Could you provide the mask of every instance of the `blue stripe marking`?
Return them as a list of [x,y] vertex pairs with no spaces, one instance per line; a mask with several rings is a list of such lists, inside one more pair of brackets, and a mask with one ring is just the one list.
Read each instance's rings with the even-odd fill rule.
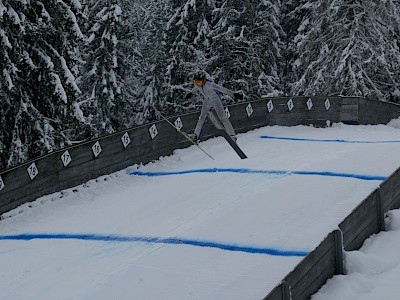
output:
[[319,142],[340,143],[350,143],[367,144],[371,144],[390,143],[400,143],[400,140],[395,140],[375,141],[354,141],[339,139],[316,139],[296,138],[282,137],[276,136],[272,136],[262,135],[264,136],[260,136],[260,138],[265,139],[275,139],[279,140],[296,141],[315,142]]
[[307,255],[308,251],[284,250],[273,248],[254,247],[242,245],[227,244],[210,241],[194,240],[179,238],[140,237],[130,236],[108,235],[86,234],[21,234],[17,235],[6,235],[0,236],[0,240],[8,240],[27,241],[36,239],[45,240],[77,240],[92,241],[115,242],[136,242],[160,244],[185,245],[200,247],[214,248],[227,251],[238,252],[243,252],[251,254],[260,254],[276,256],[295,257],[303,257]]
[[376,180],[383,181],[388,177],[384,176],[367,175],[359,174],[343,173],[315,171],[297,171],[275,170],[258,170],[241,168],[237,169],[229,168],[210,168],[208,169],[196,169],[179,171],[163,172],[152,172],[134,171],[130,172],[130,175],[155,177],[162,176],[181,175],[195,173],[230,173],[253,174],[258,174],[281,175],[311,175],[324,176],[337,177],[352,178],[362,180]]

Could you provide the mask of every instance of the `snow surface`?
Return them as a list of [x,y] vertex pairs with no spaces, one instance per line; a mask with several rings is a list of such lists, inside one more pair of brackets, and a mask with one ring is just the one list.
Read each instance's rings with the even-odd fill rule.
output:
[[314,300],[374,300],[378,299],[393,300],[398,300],[400,296],[400,286],[398,282],[400,274],[400,257],[399,253],[400,243],[400,210],[392,210],[389,215],[387,231],[374,235],[366,240],[362,248],[358,251],[346,252],[345,256],[346,266],[346,275],[341,275],[335,276],[310,299]]
[[[178,150],[172,155],[146,165],[135,165],[125,170],[96,179],[74,188],[40,198],[36,202],[25,204],[4,215],[0,223],[0,283],[1,297],[5,299],[249,299],[262,299],[298,264],[307,252],[311,251],[367,196],[400,165],[400,120],[395,120],[388,125],[358,126],[335,124],[329,128],[316,128],[309,126],[284,127],[270,126],[239,135],[239,144],[249,158],[242,161],[222,138],[214,138],[200,144],[215,160],[209,158],[195,147]],[[400,212],[393,211],[390,225],[393,230],[376,235],[359,251],[345,253],[348,275],[334,277],[313,299],[375,299],[380,295],[385,295],[387,299],[397,299],[398,289],[393,278],[399,278],[398,255],[396,249],[400,244]],[[355,293],[366,292],[358,298]],[[369,298],[369,291],[377,294]]]

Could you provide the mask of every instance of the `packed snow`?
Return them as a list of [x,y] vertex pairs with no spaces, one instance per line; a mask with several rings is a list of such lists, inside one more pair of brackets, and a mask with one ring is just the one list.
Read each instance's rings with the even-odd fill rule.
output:
[[311,300],[374,300],[378,299],[393,300],[399,300],[400,288],[398,281],[400,274],[400,257],[399,253],[400,243],[400,210],[397,209],[388,213],[387,224],[387,231],[374,235],[366,240],[362,248],[358,251],[345,252],[346,271],[346,275],[338,275],[329,280],[326,285],[321,288],[319,292],[312,296]]
[[[170,156],[145,165],[136,165],[67,190],[43,197],[5,214],[0,222],[0,290],[3,299],[262,299],[311,251],[366,197],[388,176],[400,166],[400,120],[395,120],[388,125],[362,126],[335,124],[328,128],[269,126],[239,135],[238,143],[249,158],[241,160],[222,137],[218,137],[202,142],[201,147],[216,159],[211,159],[194,146],[176,151]],[[361,250],[346,253],[346,268],[349,275],[335,276],[312,299],[377,299],[367,293],[385,295],[387,299],[397,299],[398,291],[394,279],[400,277],[396,249],[400,243],[400,213],[393,210],[390,220],[391,231],[381,233],[369,240]]]

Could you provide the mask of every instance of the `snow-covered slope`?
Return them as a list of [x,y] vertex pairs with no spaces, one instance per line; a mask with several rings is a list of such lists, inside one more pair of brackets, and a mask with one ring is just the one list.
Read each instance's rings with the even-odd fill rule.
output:
[[215,138],[202,143],[202,147],[217,159],[212,160],[195,147],[175,151],[174,155],[143,166],[137,165],[68,190],[41,198],[6,214],[0,224],[0,291],[5,299],[261,299],[310,251],[347,216],[350,211],[400,165],[400,131],[395,121],[391,126],[353,126],[337,124],[329,128],[315,128],[307,126],[287,127],[265,127],[239,136],[239,144],[249,158],[242,161],[222,138]]

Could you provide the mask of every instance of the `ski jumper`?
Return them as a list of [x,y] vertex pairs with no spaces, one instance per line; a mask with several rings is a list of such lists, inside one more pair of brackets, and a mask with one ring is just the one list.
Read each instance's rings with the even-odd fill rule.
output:
[[214,109],[229,135],[235,136],[235,132],[229,120],[225,114],[222,103],[221,98],[221,94],[226,94],[233,98],[234,94],[231,90],[225,88],[207,79],[204,84],[200,86],[195,86],[191,92],[194,94],[199,93],[203,96],[203,103],[200,116],[194,132],[198,138],[199,137],[207,117],[207,114],[211,108],[215,108]]

